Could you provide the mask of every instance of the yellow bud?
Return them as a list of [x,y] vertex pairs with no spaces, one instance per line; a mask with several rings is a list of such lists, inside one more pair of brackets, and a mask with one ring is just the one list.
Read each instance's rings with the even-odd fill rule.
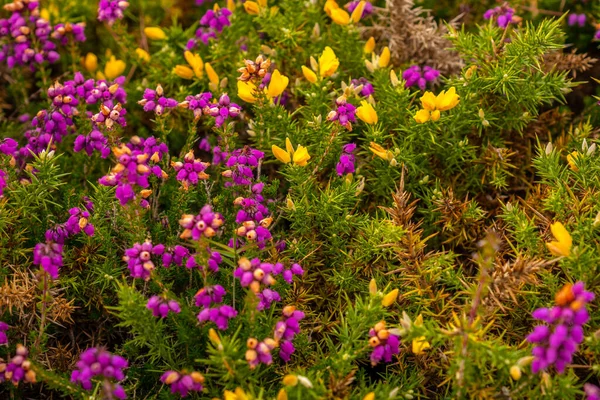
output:
[[369,54],[373,52],[375,48],[376,43],[374,37],[370,37],[365,44],[364,49],[364,53]]
[[304,76],[309,82],[314,83],[317,81],[317,75],[310,69],[304,66],[302,66],[302,71]]
[[522,375],[521,368],[518,366],[517,365],[513,365],[510,369],[510,374],[513,380],[515,380],[515,381],[520,379]]
[[154,40],[162,40],[166,38],[166,34],[165,33],[161,28],[157,27],[148,27],[144,29],[144,33],[149,39]]
[[375,400],[375,393],[373,392],[369,392],[368,394],[363,397],[363,400]]
[[195,74],[194,75],[194,71],[190,68],[186,66],[182,65],[176,65],[173,69],[173,73],[183,79],[185,79],[189,80],[193,78]]
[[150,61],[150,55],[148,52],[141,48],[137,48],[135,51],[138,57],[139,58],[143,61],[146,62]]
[[251,15],[256,15],[259,13],[260,9],[259,4],[254,1],[245,1],[243,5],[247,13]]
[[386,294],[382,300],[382,304],[385,308],[389,306],[395,302],[398,296],[399,290],[395,289]]
[[397,87],[398,86],[400,82],[398,78],[396,73],[395,73],[393,69],[391,70],[390,71],[390,80],[393,87]]
[[369,292],[372,296],[373,295],[377,293],[377,284],[375,280],[376,279],[371,279],[369,285]]
[[298,379],[296,375],[289,374],[283,377],[283,384],[286,386],[290,386],[292,387],[297,385],[298,383]]
[[234,11],[236,7],[235,2],[234,0],[227,0],[227,9],[233,12]]
[[83,64],[85,68],[88,72],[94,72],[97,70],[98,66],[98,60],[97,56],[93,53],[87,53],[84,59]]
[[222,345],[220,338],[216,332],[213,328],[210,328],[209,331],[209,338],[214,345],[221,347]]
[[384,68],[388,66],[389,65],[391,56],[389,48],[386,45],[382,51],[382,52],[379,59],[379,63],[378,63],[380,68]]
[[219,85],[219,78],[217,74],[209,62],[205,64],[205,69],[210,82],[211,83],[215,85]]
[[362,16],[364,9],[366,5],[366,1],[365,0],[361,0],[354,10],[351,15],[351,19],[353,23],[358,23],[360,20]]
[[287,392],[282,387],[279,392],[277,396],[277,400],[288,400]]

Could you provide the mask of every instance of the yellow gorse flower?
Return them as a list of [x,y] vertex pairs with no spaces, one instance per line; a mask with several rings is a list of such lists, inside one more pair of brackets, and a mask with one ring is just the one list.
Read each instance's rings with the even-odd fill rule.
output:
[[148,52],[141,48],[136,48],[136,50],[135,51],[138,57],[139,58],[143,61],[147,62],[150,61],[150,55]]
[[397,298],[399,293],[399,289],[394,289],[385,295],[382,300],[382,306],[387,307],[391,305],[395,302]]
[[369,148],[374,154],[383,159],[387,161],[391,161],[394,157],[393,153],[390,151],[385,149],[380,145],[374,142],[370,142],[370,148]]
[[258,0],[258,2],[254,1],[247,1],[243,3],[244,8],[248,14],[253,15],[258,15],[262,9],[267,7],[267,0]]
[[373,52],[375,48],[376,44],[374,37],[371,36],[367,41],[365,44],[364,49],[364,53],[369,54]]
[[196,53],[193,53],[189,51],[184,51],[184,57],[193,71],[195,76],[200,79],[203,75],[204,67],[204,63],[200,55]]
[[558,256],[562,256],[567,257],[570,255],[572,244],[572,237],[561,222],[556,222],[551,225],[551,231],[553,235],[556,240],[546,243],[547,248],[553,255]]
[[366,0],[361,0],[350,16],[347,11],[340,7],[338,3],[334,0],[327,0],[324,7],[324,10],[328,16],[332,19],[334,23],[341,25],[347,25],[351,23],[358,23],[362,16],[363,11],[366,5]]
[[119,76],[124,72],[126,67],[126,63],[121,60],[117,60],[113,54],[106,64],[104,70],[104,76],[109,80],[113,80]]
[[431,92],[428,91],[420,98],[423,109],[417,112],[414,118],[417,123],[424,123],[430,120],[435,121],[439,120],[441,115],[440,112],[449,110],[455,107],[460,102],[459,97],[454,86],[447,91],[442,91],[436,96]]
[[576,160],[582,155],[578,151],[574,151],[568,155],[567,156],[567,162],[569,166],[570,169],[576,172],[580,171],[576,164]]
[[378,121],[378,116],[375,110],[371,104],[364,100],[360,103],[362,104],[356,110],[356,116],[364,122],[368,124],[376,124]]
[[375,393],[373,392],[369,392],[368,394],[363,397],[363,400],[375,400]]
[[84,59],[83,60],[83,65],[84,67],[87,71],[92,73],[96,71],[98,67],[98,60],[97,56],[93,53],[87,53]]
[[224,400],[249,400],[249,398],[244,391],[244,390],[238,387],[237,389],[236,387],[235,392],[234,392],[227,390],[224,391]]
[[190,68],[188,66],[180,65],[176,65],[173,69],[173,73],[183,79],[192,79],[194,76],[194,71]]
[[283,388],[278,392],[277,399],[278,400],[288,400],[287,392]]
[[210,63],[206,63],[204,66],[205,69],[210,83],[214,85],[218,85],[219,83],[219,77],[218,75],[212,67]]
[[327,45],[319,58],[319,75],[322,77],[328,77],[334,74],[337,70],[339,66],[339,61],[333,50]]
[[299,145],[295,150],[289,138],[286,138],[286,150],[283,149],[275,145],[272,145],[272,151],[274,155],[277,159],[285,164],[292,162],[298,166],[306,166],[309,159],[311,158],[306,147]]
[[305,66],[302,66],[301,68],[304,76],[309,82],[314,83],[317,81],[317,75],[310,69]]
[[388,46],[384,47],[379,57],[378,64],[380,68],[384,68],[388,66],[390,62],[391,56],[391,55],[390,51]]
[[285,386],[290,386],[292,387],[297,385],[298,383],[298,378],[296,375],[288,374],[289,375],[285,375],[282,381]]
[[[280,96],[289,84],[289,78],[283,75],[276,69],[272,74],[268,87],[263,90],[266,95],[270,100],[276,97]],[[247,102],[252,103],[257,101],[257,92],[258,90],[255,84],[250,81],[243,81],[239,80],[237,83],[238,91],[238,97]]]
[[237,81],[238,95],[241,99],[247,102],[252,103],[256,102],[257,99],[254,94],[257,88],[252,82],[248,81],[244,82],[245,81]]
[[[416,337],[412,342],[412,352],[417,355],[424,354],[424,350],[431,347],[429,343],[424,336]],[[421,314],[415,319],[414,326],[421,327],[423,324],[423,318]]]
[[162,40],[166,38],[166,34],[165,33],[161,28],[157,27],[148,27],[144,29],[144,33],[149,39],[154,40]]

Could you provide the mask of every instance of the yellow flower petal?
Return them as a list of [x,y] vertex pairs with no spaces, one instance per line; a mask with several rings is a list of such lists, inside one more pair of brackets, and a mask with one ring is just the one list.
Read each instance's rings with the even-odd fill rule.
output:
[[391,56],[391,54],[389,49],[387,46],[383,48],[381,55],[380,55],[378,64],[380,68],[384,68],[388,66],[390,62]]
[[294,149],[292,144],[289,138],[287,136],[285,141],[286,147],[286,149],[289,154],[293,154],[294,153]]
[[317,75],[310,69],[304,66],[302,66],[302,71],[304,76],[309,82],[314,83],[317,81]]
[[194,76],[194,71],[190,68],[186,66],[182,65],[175,65],[177,66],[173,68],[173,73],[183,79],[192,79]]
[[374,37],[371,36],[367,41],[365,44],[364,49],[363,48],[364,53],[369,54],[373,52],[375,48],[376,43]]
[[368,394],[363,397],[363,400],[375,400],[375,393],[373,392],[369,392]]
[[377,292],[377,284],[375,279],[371,279],[369,285],[369,292],[371,295],[375,295]]
[[430,113],[428,110],[424,109],[420,110],[419,110],[414,117],[415,121],[418,123],[425,123],[429,121],[430,117]]
[[572,244],[572,237],[561,222],[556,222],[551,225],[551,231],[553,235],[556,240],[546,243],[547,248],[553,255],[558,256],[564,256],[566,257],[570,255]]
[[97,56],[93,53],[87,53],[84,59],[83,64],[84,66],[87,71],[92,73],[96,71],[98,67],[98,60]]
[[117,60],[113,54],[105,65],[104,74],[107,80],[111,80],[115,79],[123,73],[126,67],[125,62],[121,60]]
[[412,352],[417,355],[419,355],[424,354],[424,350],[425,350],[431,347],[429,343],[424,336],[420,336],[412,341]]
[[228,10],[233,12],[235,10],[236,6],[235,1],[233,0],[227,0],[227,8]]
[[436,97],[432,92],[428,91],[423,94],[420,100],[422,105],[424,109],[430,111],[434,111],[436,108]]
[[393,154],[385,149],[380,145],[374,142],[370,142],[370,148],[369,148],[374,154],[387,161],[390,161],[392,157],[393,159]]
[[196,77],[200,78],[203,74],[204,67],[204,63],[200,55],[196,53],[193,53],[189,51],[185,51],[184,53],[184,57],[193,70]]
[[[256,86],[252,83],[248,81],[247,82],[241,81],[237,81],[238,93],[238,97],[247,102],[252,103],[256,102],[257,98],[255,96]],[[206,65],[208,67],[208,62]],[[208,74],[208,68],[207,69]]]
[[257,15],[260,11],[260,9],[259,4],[253,1],[245,1],[243,5],[247,13],[251,15]]
[[350,19],[351,17],[352,22],[357,23],[359,22],[362,16],[364,9],[366,5],[366,1],[365,0],[361,0],[352,13]]
[[[219,77],[218,75],[213,68],[210,63],[206,63],[204,66],[205,69],[210,83],[217,85],[219,84]],[[239,84],[238,87],[239,89]]]
[[281,75],[280,70],[275,69],[271,76],[271,79],[267,89],[267,95],[271,98],[273,98],[281,95],[288,85],[289,81],[288,77]]
[[136,48],[136,50],[135,51],[138,57],[139,58],[143,61],[148,62],[150,59],[150,55],[148,52],[141,48]]
[[332,13],[332,10],[340,8],[337,2],[333,0],[327,0],[324,6],[324,10],[329,17],[331,17]]
[[430,117],[432,122],[438,121],[440,118],[441,114],[439,110],[435,110],[431,112]]
[[319,73],[321,77],[328,77],[334,74],[337,70],[339,66],[339,61],[334,52],[329,46],[327,46],[319,58]]
[[284,375],[283,381],[282,381],[285,386],[296,386],[298,383],[298,379],[296,375],[289,374],[285,376]]
[[574,151],[568,155],[567,156],[567,161],[570,169],[576,172],[580,171],[576,164],[576,159],[582,155],[577,151]]
[[301,145],[298,145],[298,147],[294,153],[293,156],[293,160],[296,165],[301,166],[306,166],[309,159],[311,158],[308,152],[307,148]]
[[290,163],[291,159],[291,157],[290,153],[279,147],[275,145],[272,145],[272,151],[275,157],[280,161],[285,164],[286,164]]
[[350,22],[350,16],[347,11],[341,8],[331,9],[331,18],[336,24],[343,25],[348,25]]
[[382,300],[382,306],[387,307],[394,303],[398,297],[399,291],[398,289],[395,289],[386,294]]
[[459,102],[459,97],[456,93],[455,87],[451,87],[447,92],[442,91],[436,98],[436,108],[441,111],[446,111],[451,109],[455,107]]
[[166,34],[165,33],[161,28],[157,27],[148,27],[144,29],[144,33],[149,39],[154,40],[162,40],[166,38]]
[[287,392],[282,387],[279,392],[277,396],[277,400],[288,400]]
[[361,106],[357,108],[356,112],[356,116],[360,119],[366,123],[371,124],[375,124],[378,122],[378,118],[377,114],[372,105],[367,102],[368,101],[361,101]]

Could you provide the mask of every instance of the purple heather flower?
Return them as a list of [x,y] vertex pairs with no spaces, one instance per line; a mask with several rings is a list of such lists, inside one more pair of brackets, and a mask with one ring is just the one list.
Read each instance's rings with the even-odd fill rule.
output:
[[97,377],[102,378],[105,382],[102,388],[110,393],[105,393],[108,398],[113,396],[119,399],[125,399],[126,395],[122,386],[117,383],[111,383],[112,379],[117,382],[125,379],[124,369],[128,368],[128,363],[126,359],[120,356],[112,354],[101,348],[89,348],[82,353],[79,360],[76,364],[76,368],[71,375],[71,382],[79,384],[84,390],[92,390],[93,386],[92,379]]
[[263,263],[257,258],[250,260],[243,256],[238,262],[238,267],[234,272],[234,277],[239,279],[242,287],[248,287],[252,292],[256,294],[259,301],[256,309],[260,310],[269,309],[272,303],[281,299],[279,293],[269,288],[275,281],[274,276],[283,274],[284,265],[280,263],[273,264],[267,263]]
[[598,386],[588,383],[587,383],[583,386],[586,397],[586,400],[600,400],[600,389]]
[[199,322],[203,323],[207,321],[211,321],[214,322],[219,330],[225,330],[228,328],[228,324],[229,320],[237,316],[237,311],[232,307],[228,305],[222,305],[212,308],[205,308],[198,314],[198,318]]
[[583,14],[570,13],[567,21],[569,26],[573,26],[577,25],[580,27],[584,27],[587,19],[586,14],[582,13]]
[[382,321],[377,323],[374,328],[370,329],[369,334],[370,337],[369,344],[373,349],[371,356],[371,364],[374,366],[379,363],[382,359],[388,363],[392,361],[392,356],[399,353],[399,337],[386,329],[385,321]]
[[178,393],[182,397],[186,397],[191,392],[201,392],[203,388],[204,377],[198,372],[187,373],[168,370],[161,376],[160,380],[171,388],[171,393]]
[[551,308],[540,308],[531,313],[534,319],[542,321],[547,325],[537,325],[526,340],[536,345],[531,352],[535,359],[532,363],[532,372],[536,373],[554,365],[558,373],[563,373],[567,365],[572,362],[572,358],[579,345],[583,341],[584,335],[583,325],[588,321],[589,317],[586,305],[593,300],[595,296],[592,292],[585,291],[584,282],[578,282],[573,285],[567,283],[556,296],[556,305]]
[[487,20],[494,19],[492,18],[497,18],[497,22],[498,26],[502,28],[506,28],[509,24],[513,22],[513,18],[515,10],[509,6],[505,3],[504,5],[500,6],[487,10],[484,14],[483,18]]
[[267,338],[260,342],[253,338],[249,338],[247,341],[247,345],[248,349],[246,352],[245,357],[249,365],[250,369],[254,369],[257,365],[261,363],[269,365],[272,364],[273,359],[272,358],[271,351],[277,346],[277,342],[271,338]]
[[187,258],[190,257],[190,253],[188,249],[180,245],[176,245],[171,249],[165,251],[162,258],[163,266],[168,268],[172,263],[178,266],[182,266]]
[[137,103],[143,106],[144,111],[148,112],[152,111],[157,115],[162,115],[167,109],[171,109],[176,107],[180,104],[175,99],[169,98],[163,96],[164,91],[160,83],[155,90],[147,88],[145,89],[142,100]]
[[108,139],[98,130],[93,130],[88,136],[80,135],[75,139],[74,146],[74,151],[79,152],[85,150],[88,156],[92,156],[92,155],[95,150],[100,152],[101,158],[107,158],[110,154],[110,148],[108,144]]
[[295,349],[292,342],[296,334],[300,333],[299,321],[303,319],[305,315],[302,311],[296,310],[295,306],[286,306],[283,310],[283,319],[277,322],[274,333],[274,339],[277,341],[281,341],[280,346],[280,356],[285,362],[289,361],[291,355]]
[[205,113],[210,115],[215,118],[215,123],[216,127],[221,127],[227,118],[234,118],[238,116],[241,111],[241,107],[235,103],[231,103],[229,96],[227,94],[223,94],[219,99],[218,103],[209,104],[205,110]]
[[199,149],[206,152],[210,152],[211,151],[211,147],[210,143],[207,138],[203,138],[200,142],[198,148],[199,146]]
[[208,45],[210,38],[217,38],[217,34],[221,33],[224,28],[231,25],[229,18],[232,14],[230,10],[226,8],[220,8],[216,3],[213,8],[206,11],[199,21],[200,27],[196,30],[195,37],[190,39],[186,44],[186,48],[189,50],[193,49],[198,43],[200,41],[206,45]]
[[100,112],[99,112],[91,117],[90,119],[97,127],[104,126],[108,130],[113,130],[115,123],[122,127],[126,126],[125,114],[127,113],[120,103],[113,105],[112,101],[108,101],[100,105]]
[[71,208],[69,211],[70,216],[66,222],[58,225],[46,231],[45,236],[47,242],[55,242],[60,244],[64,244],[66,240],[71,236],[78,234],[83,231],[87,236],[93,236],[95,230],[93,225],[89,223],[90,214],[89,211],[78,208]]
[[352,130],[352,123],[356,121],[356,107],[350,103],[348,103],[345,94],[336,99],[336,110],[332,110],[327,116],[327,120],[332,121],[337,121],[344,127],[348,130]]
[[63,244],[57,243],[52,241],[48,241],[45,243],[38,243],[35,247],[33,253],[33,265],[39,265],[50,275],[53,280],[58,278],[58,269],[63,266]]
[[72,38],[73,42],[83,42],[86,40],[85,33],[85,23],[81,22],[81,23],[72,24],[68,22],[65,24],[57,24],[54,28],[54,32],[52,32],[51,37],[56,40],[62,45],[65,46],[69,43],[69,39]]
[[362,88],[360,94],[364,97],[368,97],[374,94],[374,87],[366,78],[362,77],[358,79],[354,79],[350,82],[356,87],[362,85]]
[[195,303],[197,307],[209,308],[213,304],[221,303],[226,293],[225,289],[220,285],[215,285],[213,286],[207,286],[201,289],[196,293],[195,298]]
[[210,112],[209,108],[210,103],[209,103],[212,97],[212,93],[208,92],[204,92],[193,96],[187,96],[184,102],[180,103],[180,106],[192,110],[195,120],[199,119],[203,114],[209,114]]
[[153,246],[151,240],[146,240],[143,244],[135,243],[133,247],[126,250],[123,259],[127,264],[133,278],[140,278],[149,281],[151,273],[156,266],[152,260],[152,256],[162,256],[165,250],[165,246],[161,244]]
[[0,361],[0,383],[5,381],[12,382],[15,386],[21,381],[32,383],[36,383],[36,374],[31,368],[31,362],[27,359],[28,355],[28,349],[19,344],[16,349],[16,355],[6,364],[1,358]]
[[436,81],[440,74],[440,72],[432,67],[426,66],[421,69],[418,65],[414,65],[409,68],[403,72],[402,76],[405,81],[405,87],[407,88],[416,85],[422,90],[425,90],[427,83],[431,83]]
[[168,300],[161,296],[152,296],[148,301],[146,307],[152,311],[153,316],[162,318],[166,318],[169,312],[180,313],[181,309],[178,303],[174,300]]
[[300,265],[296,263],[293,263],[289,270],[284,270],[282,274],[283,279],[290,285],[293,281],[293,276],[296,275],[303,275],[304,271]]
[[179,224],[184,228],[184,232],[179,236],[183,239],[199,240],[203,236],[209,238],[214,236],[219,228],[223,225],[224,220],[222,215],[219,213],[215,213],[210,205],[205,205],[197,216],[186,214],[179,220]]
[[98,21],[106,21],[109,25],[113,25],[116,20],[123,18],[125,9],[130,5],[127,1],[119,0],[100,0],[98,7]]
[[[372,14],[373,12],[373,6],[371,2],[367,1],[365,4],[365,6],[361,15],[361,19]],[[345,7],[347,7],[349,14],[353,13],[356,8],[359,4],[361,0],[354,0],[348,3],[347,3]]]
[[264,152],[246,146],[241,149],[237,149],[230,153],[225,165],[228,169],[221,174],[227,178],[232,178],[231,182],[225,182],[225,187],[230,187],[234,185],[243,186],[251,185],[254,178],[254,174],[253,172],[264,157]]
[[594,39],[600,40],[600,29],[598,29],[595,34]]
[[355,172],[355,167],[354,163],[355,161],[355,157],[353,153],[356,149],[356,145],[352,143],[345,145],[342,149],[342,153],[340,156],[339,162],[336,166],[337,175],[342,176],[346,174],[353,173]]
[[0,140],[0,153],[7,155],[13,156],[17,153],[18,149],[18,142],[15,140],[11,138],[7,138]]
[[8,340],[6,332],[9,328],[9,325],[2,321],[0,321],[0,345],[4,345],[8,344]]
[[210,164],[206,163],[194,158],[193,150],[190,150],[184,157],[184,161],[171,162],[171,166],[176,170],[176,179],[181,182],[184,189],[188,191],[189,185],[196,186],[200,180],[205,180],[210,177],[204,172]]

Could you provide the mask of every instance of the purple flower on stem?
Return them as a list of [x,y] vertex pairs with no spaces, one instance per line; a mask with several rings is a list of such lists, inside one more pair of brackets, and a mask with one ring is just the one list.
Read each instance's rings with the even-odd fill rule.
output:
[[570,13],[567,21],[569,26],[573,26],[577,25],[580,27],[584,27],[587,19],[586,15],[583,12],[582,14]]
[[250,369],[255,369],[257,365],[261,363],[269,365],[273,362],[271,351],[277,347],[277,342],[271,338],[267,338],[260,342],[253,338],[249,338],[247,341],[247,349],[245,357],[249,365]]
[[129,5],[128,1],[118,0],[100,0],[98,7],[98,21],[106,21],[109,25],[113,25],[115,21],[124,17],[124,11]]
[[179,238],[186,239],[198,240],[202,237],[210,238],[216,235],[217,231],[224,223],[223,216],[219,213],[215,213],[210,205],[206,205],[200,210],[200,214],[196,216],[188,214],[183,215],[179,222],[180,226],[184,228],[183,232]]
[[353,173],[355,172],[355,167],[354,163],[355,161],[355,157],[353,153],[356,148],[356,144],[351,143],[343,146],[341,155],[338,163],[336,166],[337,175],[342,176],[346,174]]
[[2,321],[0,321],[0,345],[4,345],[8,344],[8,340],[6,332],[9,328],[9,325]]
[[51,35],[52,38],[58,41],[61,45],[66,46],[69,42],[70,37],[73,42],[84,42],[86,39],[84,31],[85,31],[85,24],[84,22],[73,24],[68,22],[65,24],[58,24],[54,27],[54,31]]
[[286,362],[288,362],[295,349],[292,342],[296,334],[300,333],[299,321],[303,319],[305,315],[302,311],[296,310],[295,306],[286,306],[283,310],[283,319],[277,322],[274,333],[274,338],[276,341],[280,341],[280,349],[279,356]]
[[81,385],[84,390],[92,390],[93,386],[92,379],[97,377],[103,379],[103,390],[107,398],[115,397],[119,399],[125,399],[126,395],[122,386],[111,381],[120,381],[125,379],[124,369],[128,368],[128,363],[126,359],[120,356],[112,354],[101,348],[89,348],[82,353],[79,360],[76,364],[76,368],[71,375],[71,382]]
[[195,298],[195,303],[197,307],[209,308],[212,304],[216,304],[221,303],[226,293],[225,289],[220,285],[216,285],[212,286],[207,286],[201,289],[196,293]]
[[209,103],[212,97],[212,93],[208,92],[204,92],[193,96],[187,96],[184,102],[180,103],[180,107],[191,109],[193,113],[196,120],[200,118],[204,114],[209,114],[210,112],[209,107],[210,103]]
[[165,250],[165,245],[160,244],[153,246],[151,240],[146,240],[143,244],[135,243],[133,247],[126,250],[123,259],[128,264],[128,268],[133,278],[140,278],[146,281],[150,279],[151,272],[155,269],[155,265],[152,260],[152,256],[162,256]]
[[168,268],[172,263],[178,266],[182,266],[185,261],[190,256],[190,252],[187,248],[177,245],[167,251],[165,251],[162,258],[163,266]]
[[350,131],[352,130],[352,123],[356,121],[356,107],[350,103],[348,103],[345,94],[336,99],[336,110],[332,110],[327,116],[327,120],[332,121],[337,121],[345,128]]
[[214,322],[219,330],[226,330],[228,327],[228,323],[230,319],[234,318],[238,314],[236,310],[232,307],[228,305],[222,305],[212,308],[206,308],[201,311],[198,315],[198,319],[201,324],[207,321],[211,321]]
[[0,198],[4,197],[3,196],[3,189],[7,186],[7,182],[6,179],[7,175],[4,171],[0,169]]
[[160,380],[171,388],[171,393],[178,393],[182,397],[186,397],[191,392],[201,392],[203,389],[204,378],[200,373],[196,372],[187,373],[183,372],[178,372],[170,370],[165,372],[161,377]]
[[360,95],[364,97],[368,97],[374,94],[374,87],[366,78],[362,77],[358,79],[354,79],[350,82],[355,86],[353,87],[358,87],[362,85],[362,88],[360,92]]
[[180,313],[181,309],[178,303],[174,300],[168,300],[161,296],[152,296],[148,301],[146,307],[152,311],[154,317],[166,318],[169,312]]
[[58,269],[63,266],[63,245],[52,241],[48,241],[45,243],[38,243],[35,247],[33,253],[33,265],[39,265],[50,275],[53,280],[58,278]]
[[[371,2],[367,1],[365,4],[365,6],[361,15],[361,19],[372,14],[373,12],[373,6]],[[348,3],[344,6],[348,9],[348,13],[353,13],[356,8],[359,4],[361,0],[354,0]]]
[[216,3],[213,8],[208,10],[201,18],[199,22],[200,26],[196,31],[195,38],[191,38],[187,43],[186,48],[189,50],[193,49],[197,44],[199,40],[206,45],[208,45],[210,38],[217,38],[217,34],[221,33],[224,28],[231,25],[229,18],[232,14],[230,10],[226,8],[220,8]]
[[99,151],[103,159],[107,158],[110,154],[110,148],[108,145],[108,139],[98,130],[93,130],[88,136],[80,135],[75,139],[74,146],[74,151],[79,152],[85,150],[88,156],[92,156],[94,150]]
[[15,140],[11,138],[7,138],[0,140],[0,153],[7,155],[13,156],[17,154],[18,148],[18,142]]
[[208,114],[215,118],[215,123],[216,127],[221,127],[227,118],[234,118],[238,116],[241,111],[241,107],[235,103],[231,103],[228,94],[223,94],[219,99],[218,103],[214,104],[210,104],[204,112]]
[[584,282],[578,282],[573,285],[567,284],[556,294],[556,305],[551,308],[540,308],[531,313],[534,319],[545,322],[545,325],[538,325],[527,338],[529,342],[535,344],[531,354],[535,357],[532,363],[532,372],[537,373],[545,370],[553,364],[559,374],[563,373],[567,365],[572,362],[573,355],[577,350],[584,337],[583,325],[589,320],[589,314],[585,306],[595,298],[594,294],[585,290]]
[[269,288],[275,281],[274,276],[282,274],[284,267],[281,263],[272,264],[268,263],[263,263],[257,258],[250,260],[243,256],[238,262],[238,267],[234,272],[234,277],[239,279],[242,287],[248,287],[252,292],[256,294],[259,301],[256,309],[261,310],[268,309],[273,302],[280,301],[280,297],[279,293]]
[[241,149],[237,149],[230,153],[226,163],[227,170],[223,171],[222,175],[227,178],[231,178],[232,182],[226,182],[224,186],[229,187],[234,185],[243,186],[251,185],[254,178],[254,171],[264,157],[264,152],[246,146]]
[[371,364],[374,366],[379,363],[382,359],[388,363],[392,361],[392,356],[399,353],[399,345],[400,341],[398,336],[392,333],[387,329],[384,321],[377,323],[374,328],[370,329],[369,334],[370,337],[369,344],[373,349],[370,357],[371,359]]
[[583,386],[586,397],[586,400],[600,400],[600,389],[598,386],[588,383],[587,383]]
[[497,18],[497,23],[499,27],[503,28],[507,28],[508,25],[513,22],[513,19],[515,10],[506,4],[506,3],[500,6],[490,9],[485,12],[483,18],[487,20],[494,19],[492,18]]
[[31,362],[27,359],[29,350],[20,344],[16,347],[16,354],[7,364],[0,358],[0,383],[5,381],[12,382],[15,386],[21,381],[32,383],[36,383],[36,373],[31,368]]
[[184,190],[188,190],[190,185],[194,186],[197,185],[200,180],[205,180],[210,177],[204,172],[210,164],[194,158],[193,150],[190,150],[184,157],[184,161],[171,162],[171,166],[176,170],[176,179],[182,183]]
[[157,115],[162,115],[166,110],[174,108],[180,104],[175,99],[169,98],[163,96],[164,91],[160,83],[155,90],[147,88],[145,89],[142,100],[137,103],[143,106],[144,111],[148,112],[152,111]]

